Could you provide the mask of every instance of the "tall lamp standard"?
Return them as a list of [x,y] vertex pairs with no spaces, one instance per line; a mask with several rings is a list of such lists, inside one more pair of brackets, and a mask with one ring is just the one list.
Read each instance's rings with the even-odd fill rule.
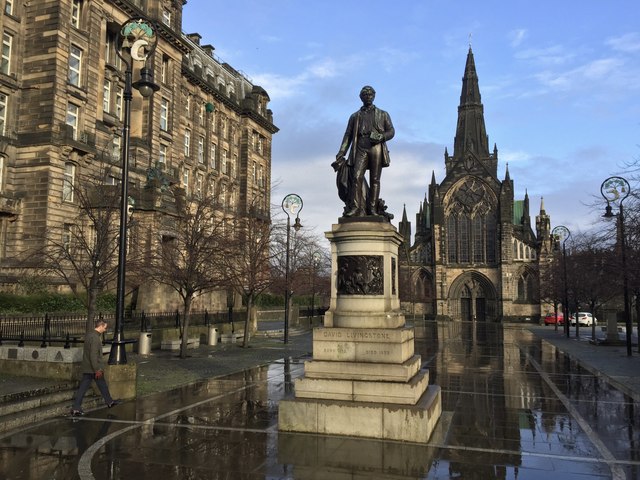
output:
[[[626,257],[626,243],[623,202],[630,195],[630,185],[627,180],[622,177],[616,176],[605,179],[601,185],[601,194],[607,202],[604,218],[612,218],[616,216],[612,211],[611,203],[619,202],[619,213],[617,214],[619,225],[623,274],[623,288],[625,319],[626,337],[627,355],[632,357],[632,323],[631,319],[628,286],[628,277]],[[640,330],[640,318],[638,318],[639,332]],[[639,343],[639,353],[640,351],[640,341]]]
[[[154,83],[152,71],[146,67],[146,62],[155,49],[157,41],[154,27],[150,20],[140,17],[135,17],[126,21],[121,27],[118,37],[118,47],[115,51],[125,64],[125,83],[123,93],[124,107],[122,157],[122,168],[118,255],[117,275],[116,318],[113,338],[108,363],[114,365],[127,363],[123,330],[124,320],[125,275],[128,211],[128,176],[130,141],[131,103],[133,96],[133,88],[137,89],[143,97],[150,97],[155,91],[159,90],[159,86]],[[140,79],[132,84],[132,65],[134,61],[144,62],[140,72]]]
[[[552,231],[552,236],[559,241],[562,241],[563,269],[563,276],[564,298],[563,305],[564,303],[564,310],[563,314],[564,320],[564,326],[565,335],[569,338],[569,323],[570,321],[568,307],[568,296],[566,254],[566,241],[572,235],[566,226],[561,225],[555,227]],[[576,315],[576,321],[577,319],[577,313]]]
[[286,245],[285,278],[285,307],[284,330],[284,344],[288,343],[289,329],[289,309],[290,287],[289,280],[290,258],[290,221],[291,215],[295,215],[294,228],[296,232],[302,227],[299,217],[299,213],[303,207],[303,203],[302,198],[298,195],[293,193],[285,196],[281,205],[283,210],[287,216]]
[[315,310],[315,294],[316,282],[317,270],[320,263],[321,257],[320,252],[316,251],[312,254],[312,280],[311,285],[312,289],[311,308],[311,318],[310,325],[312,324],[314,316]]

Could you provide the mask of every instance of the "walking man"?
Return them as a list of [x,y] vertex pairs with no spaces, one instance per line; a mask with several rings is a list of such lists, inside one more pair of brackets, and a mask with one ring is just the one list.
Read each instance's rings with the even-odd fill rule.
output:
[[71,416],[79,416],[84,414],[82,407],[82,402],[86,392],[94,380],[100,391],[105,402],[109,408],[121,403],[119,400],[113,400],[110,394],[104,375],[105,364],[102,352],[102,340],[101,336],[107,329],[107,322],[101,319],[95,320],[95,328],[87,333],[85,337],[83,349],[83,356],[81,367],[82,378],[75,396],[71,412]]

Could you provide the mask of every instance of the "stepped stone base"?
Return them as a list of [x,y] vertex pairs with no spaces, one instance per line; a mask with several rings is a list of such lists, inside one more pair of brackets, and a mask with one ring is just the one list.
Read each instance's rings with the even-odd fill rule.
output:
[[335,435],[342,435],[421,443],[427,443],[441,415],[441,391],[439,386],[430,385],[416,405],[403,405],[379,403],[375,404],[370,403],[332,400],[321,400],[297,398],[290,400],[281,400],[279,410],[279,430],[283,431]]
[[304,366],[305,378],[348,380],[380,381],[387,382],[407,382],[420,371],[421,363],[421,357],[418,355],[414,355],[402,364],[385,364],[357,362],[333,361],[326,361],[314,360],[305,362]]
[[414,333],[412,328],[315,328],[313,335],[313,360],[321,360],[347,362],[366,362],[375,363],[402,364],[414,355]]
[[414,350],[414,329],[405,327],[405,319],[400,309],[398,279],[398,247],[403,239],[390,223],[355,220],[333,226],[327,237],[332,244],[332,271],[331,306],[325,317],[325,327],[313,329],[313,360],[305,363],[305,376],[295,380],[295,398],[280,401],[278,428],[283,432],[295,432],[427,443],[441,415],[441,387],[430,385],[428,371],[420,371],[421,360]]
[[295,383],[296,398],[305,398],[328,399],[362,402],[393,403],[397,404],[410,405],[416,404],[428,386],[428,372],[421,372],[406,382],[393,382],[346,380],[302,378],[297,379]]

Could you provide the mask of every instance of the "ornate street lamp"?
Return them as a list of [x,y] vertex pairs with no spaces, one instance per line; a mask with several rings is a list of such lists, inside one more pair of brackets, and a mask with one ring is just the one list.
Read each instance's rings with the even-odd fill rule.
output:
[[315,308],[315,293],[316,283],[317,269],[320,263],[322,257],[320,252],[316,251],[312,254],[312,280],[311,285],[312,289],[311,310],[311,316],[310,327],[313,321]]
[[[564,298],[563,304],[564,304],[563,312],[564,320],[564,326],[565,335],[569,338],[569,324],[570,322],[568,304],[567,270],[566,253],[566,246],[565,246],[567,239],[572,235],[566,226],[558,225],[552,231],[552,235],[554,239],[562,242],[563,268],[563,276]],[[577,312],[576,314],[576,321],[577,319]]]
[[[156,48],[157,40],[154,26],[150,20],[140,17],[130,19],[123,24],[119,32],[117,54],[125,64],[125,82],[123,94],[124,106],[122,158],[122,167],[118,256],[117,274],[116,323],[108,363],[113,364],[127,364],[123,329],[124,320],[125,274],[127,235],[128,209],[128,175],[130,140],[131,103],[133,96],[133,88],[137,89],[143,97],[149,97],[160,88],[153,82],[152,71],[146,67],[146,62]],[[143,62],[140,72],[140,79],[132,84],[132,65],[134,61]]]
[[283,210],[287,216],[286,247],[285,278],[285,307],[284,330],[284,344],[288,343],[289,325],[289,299],[291,294],[290,290],[289,279],[290,249],[290,221],[291,215],[295,215],[294,228],[296,232],[302,227],[299,217],[299,213],[303,207],[303,202],[300,196],[292,193],[285,196],[281,205]]
[[[630,195],[630,185],[627,180],[622,177],[616,176],[612,176],[603,181],[600,188],[601,194],[607,202],[605,213],[602,217],[609,218],[617,217],[619,227],[623,274],[623,288],[625,319],[626,337],[627,355],[632,357],[632,323],[631,319],[628,286],[628,276],[626,260],[626,245],[623,201]],[[617,215],[612,212],[611,203],[619,203],[619,212]],[[638,319],[638,329],[640,333],[640,316]],[[639,343],[639,353],[640,351],[640,341]]]

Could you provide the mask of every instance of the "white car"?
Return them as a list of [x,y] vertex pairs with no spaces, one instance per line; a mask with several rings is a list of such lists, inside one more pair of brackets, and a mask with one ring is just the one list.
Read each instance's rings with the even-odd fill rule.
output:
[[[580,326],[590,326],[593,324],[597,325],[597,318],[593,317],[592,313],[586,312],[578,312],[578,322]],[[572,326],[576,326],[576,314],[573,314],[570,318],[570,322]]]

